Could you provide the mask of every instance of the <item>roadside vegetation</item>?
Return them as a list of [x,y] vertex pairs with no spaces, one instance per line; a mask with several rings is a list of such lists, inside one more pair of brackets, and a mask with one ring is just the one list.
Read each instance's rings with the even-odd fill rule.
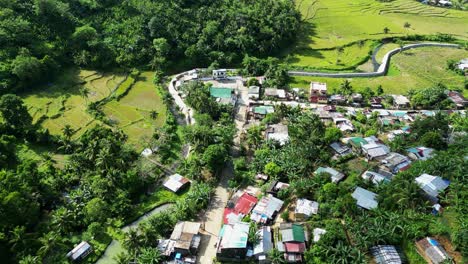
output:
[[[416,49],[405,51],[394,56],[391,61],[391,66],[387,76],[371,78],[358,78],[348,79],[356,91],[363,91],[367,86],[375,92],[378,86],[382,86],[385,94],[406,94],[411,90],[416,90],[421,88],[428,87],[441,83],[451,89],[462,90],[466,97],[468,90],[464,88],[467,83],[465,77],[457,73],[447,69],[447,61],[452,60],[457,60],[468,56],[468,51],[461,49],[435,48],[430,47]],[[308,91],[311,81],[325,82],[331,90],[338,89],[346,79],[342,78],[304,77],[295,76],[291,78],[290,87],[295,87],[304,88]]]

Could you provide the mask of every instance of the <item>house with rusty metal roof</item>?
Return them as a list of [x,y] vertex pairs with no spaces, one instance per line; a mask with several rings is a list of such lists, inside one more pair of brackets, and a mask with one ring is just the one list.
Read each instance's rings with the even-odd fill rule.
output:
[[416,246],[418,253],[428,262],[426,263],[437,264],[446,263],[446,261],[450,261],[452,259],[451,258],[440,243],[435,239],[431,237],[426,237],[416,242]]
[[179,174],[175,174],[170,176],[169,176],[163,184],[164,187],[175,193],[179,192],[181,190],[190,184],[190,180],[184,177]]
[[274,220],[276,216],[281,209],[284,203],[283,201],[270,195],[266,196],[264,196],[257,204],[253,209],[251,215],[251,220],[257,223],[261,223],[265,224],[270,222]]

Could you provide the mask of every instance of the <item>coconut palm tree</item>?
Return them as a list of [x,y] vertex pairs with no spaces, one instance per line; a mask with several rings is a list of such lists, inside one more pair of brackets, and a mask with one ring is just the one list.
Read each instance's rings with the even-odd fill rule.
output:
[[283,255],[278,249],[274,248],[269,252],[268,256],[272,264],[282,264],[286,263],[285,259],[284,259]]
[[69,124],[67,124],[62,128],[62,132],[66,139],[70,139],[74,132],[72,128]]
[[80,88],[79,93],[80,91],[81,98],[82,96],[84,100],[85,98],[86,103],[88,103],[88,97],[90,93],[89,89],[85,87],[81,87],[83,88]]
[[390,31],[391,30],[387,27],[386,26],[383,30],[384,35],[385,34],[388,34]]
[[124,235],[123,246],[133,255],[137,252],[140,246],[142,241],[141,242],[142,237],[141,236],[135,228],[130,228]]
[[153,110],[151,112],[150,110],[150,115],[151,119],[155,120],[158,116],[159,114],[157,111]]
[[160,251],[156,248],[143,248],[137,258],[138,263],[141,264],[159,264],[162,259],[162,255]]

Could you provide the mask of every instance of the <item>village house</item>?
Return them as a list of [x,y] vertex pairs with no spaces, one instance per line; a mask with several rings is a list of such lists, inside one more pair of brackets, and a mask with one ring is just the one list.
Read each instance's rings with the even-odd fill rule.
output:
[[80,261],[84,259],[92,252],[92,248],[90,244],[88,242],[84,241],[83,241],[80,243],[69,252],[66,254],[67,258],[74,262],[76,262]]
[[349,144],[356,153],[361,153],[362,149],[362,146],[367,144],[370,142],[367,142],[364,138],[360,137],[352,137],[354,138],[350,138],[347,140],[347,144]]
[[273,125],[269,125],[266,130],[266,140],[274,140],[280,143],[280,145],[284,145],[289,141],[288,126],[283,124],[275,124]]
[[220,103],[221,104],[226,104],[235,105],[237,100],[237,97],[233,89],[229,88],[217,87],[210,87],[210,96],[214,98],[215,98],[216,102]]
[[262,120],[261,119],[265,118],[266,115],[270,113],[274,113],[275,111],[274,107],[272,106],[267,106],[261,105],[263,106],[257,106],[253,107],[254,118]]
[[346,119],[347,118],[343,118],[335,117],[337,118],[333,118],[333,121],[336,126],[336,127],[340,129],[340,131],[345,132],[350,131],[354,131],[354,127],[350,120]]
[[337,183],[342,180],[345,176],[344,174],[332,168],[328,167],[320,167],[313,173],[316,175],[320,174],[325,173],[329,174],[331,176],[331,180],[333,183]]
[[179,221],[175,226],[171,235],[169,239],[175,243],[170,243],[172,248],[169,248],[172,254],[174,254],[176,259],[183,260],[187,256],[196,256],[201,240],[201,236],[199,232],[201,224],[196,222],[183,221]]
[[382,105],[383,98],[381,97],[371,97],[369,101],[371,108],[383,108],[383,103]]
[[248,97],[249,99],[258,100],[260,96],[260,87],[258,86],[250,86],[248,90]]
[[299,198],[301,199],[297,199],[294,214],[295,221],[299,221],[298,222],[307,220],[310,217],[314,214],[317,214],[318,212],[319,207],[319,203],[314,201],[310,201],[310,200],[303,198]]
[[345,105],[347,101],[346,97],[340,94],[334,94],[329,97],[329,100],[328,100],[330,104],[339,105]]
[[251,215],[251,220],[257,223],[267,224],[273,221],[278,213],[281,209],[284,203],[283,201],[270,195],[266,196],[264,196],[257,204],[253,209]]
[[462,59],[457,65],[457,68],[460,70],[464,71],[468,70],[468,58],[464,58],[466,59]]
[[212,71],[212,75],[213,79],[217,80],[222,79],[223,79],[227,78],[227,69],[217,69]]
[[358,93],[353,93],[350,97],[350,102],[353,103],[357,103],[359,104],[363,102],[363,98],[362,94]]
[[[368,144],[362,145],[361,150],[362,148],[362,152],[366,159],[371,160],[377,159],[386,156],[390,151],[390,150],[386,145],[374,143],[370,143]],[[366,142],[368,142],[367,139]]]
[[448,97],[456,106],[458,108],[462,109],[468,105],[468,100],[466,100],[464,96],[460,93],[456,91],[451,91],[447,93]]
[[386,170],[394,174],[395,174],[401,171],[407,170],[411,165],[411,160],[407,157],[401,154],[394,152],[392,152],[381,161],[381,166],[383,170]]
[[276,180],[273,180],[270,184],[266,191],[267,193],[272,195],[275,196],[277,195],[279,191],[289,188],[290,185],[286,183],[281,182]]
[[376,194],[360,187],[357,187],[353,193],[352,192],[352,196],[356,201],[357,205],[362,208],[369,210],[374,209],[378,207],[378,203],[376,198],[377,196]]
[[303,258],[303,254],[306,249],[307,235],[303,226],[298,224],[286,223],[281,223],[279,229],[279,236],[278,241],[276,245],[278,250],[284,253],[284,258],[286,262],[291,263],[302,262]]
[[377,184],[389,182],[392,179],[393,175],[389,173],[383,174],[376,172],[370,171],[366,171],[360,176],[364,179],[370,181],[374,184]]
[[217,244],[216,256],[219,261],[241,261],[245,259],[247,255],[247,248],[248,236],[250,227],[249,223],[240,222],[233,224],[227,224],[223,225],[220,231]]
[[391,245],[378,245],[370,248],[370,251],[374,259],[376,264],[401,264],[405,263],[404,259],[402,256],[402,254],[395,246]]
[[332,148],[336,155],[340,156],[344,156],[348,155],[352,153],[351,149],[347,146],[342,144],[339,142],[334,142],[329,146]]
[[276,98],[282,100],[286,99],[287,98],[286,93],[287,92],[283,89],[271,88],[268,88],[264,89],[264,97],[267,98]]
[[260,264],[266,263],[270,263],[267,258],[269,253],[273,248],[272,234],[270,226],[263,226],[257,231],[257,235],[259,239],[257,244],[254,246],[253,251],[253,256],[257,259]]
[[327,83],[311,82],[310,87],[310,96],[309,98],[310,102],[315,103],[319,103],[326,104],[328,103],[327,88]]
[[434,149],[420,146],[421,147],[416,147],[407,149],[408,154],[408,158],[409,157],[414,160],[426,160],[432,157]]
[[446,263],[446,261],[451,259],[451,258],[437,240],[431,237],[426,237],[416,242],[416,248],[418,252],[427,262],[427,263],[436,264]]
[[250,213],[252,209],[256,204],[259,200],[257,198],[243,191],[237,191],[229,201],[228,200],[227,206],[224,210],[224,224],[231,224],[242,221],[243,218]]
[[421,175],[415,179],[415,181],[420,187],[424,192],[426,196],[431,202],[436,203],[438,202],[438,195],[444,191],[449,185],[449,181],[445,180],[438,176],[435,176],[427,174],[423,174]]
[[175,193],[177,193],[182,190],[186,188],[189,184],[190,186],[190,180],[184,177],[179,174],[174,174],[170,176],[169,176],[163,184],[164,187]]
[[405,109],[409,107],[410,103],[409,99],[406,97],[402,95],[392,95],[393,101],[393,106],[398,109]]

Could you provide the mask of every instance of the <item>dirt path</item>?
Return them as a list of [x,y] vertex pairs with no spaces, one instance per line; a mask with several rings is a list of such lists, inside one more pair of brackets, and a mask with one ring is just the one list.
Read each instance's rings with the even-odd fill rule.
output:
[[[229,197],[228,186],[228,180],[232,177],[234,172],[232,163],[230,163],[223,169],[220,182],[215,191],[215,194],[211,201],[209,206],[201,218],[202,223],[205,227],[203,234],[201,245],[199,251],[197,263],[204,264],[212,263],[216,256],[216,248],[215,246],[218,240],[218,236],[223,222],[223,213]],[[245,123],[245,113],[248,103],[248,91],[246,88],[238,89],[239,94],[237,108],[236,106],[235,121],[237,132],[234,141],[234,146],[232,150],[233,156],[236,156],[238,151],[240,134],[241,134]],[[238,88],[243,87],[240,79],[238,82]]]

